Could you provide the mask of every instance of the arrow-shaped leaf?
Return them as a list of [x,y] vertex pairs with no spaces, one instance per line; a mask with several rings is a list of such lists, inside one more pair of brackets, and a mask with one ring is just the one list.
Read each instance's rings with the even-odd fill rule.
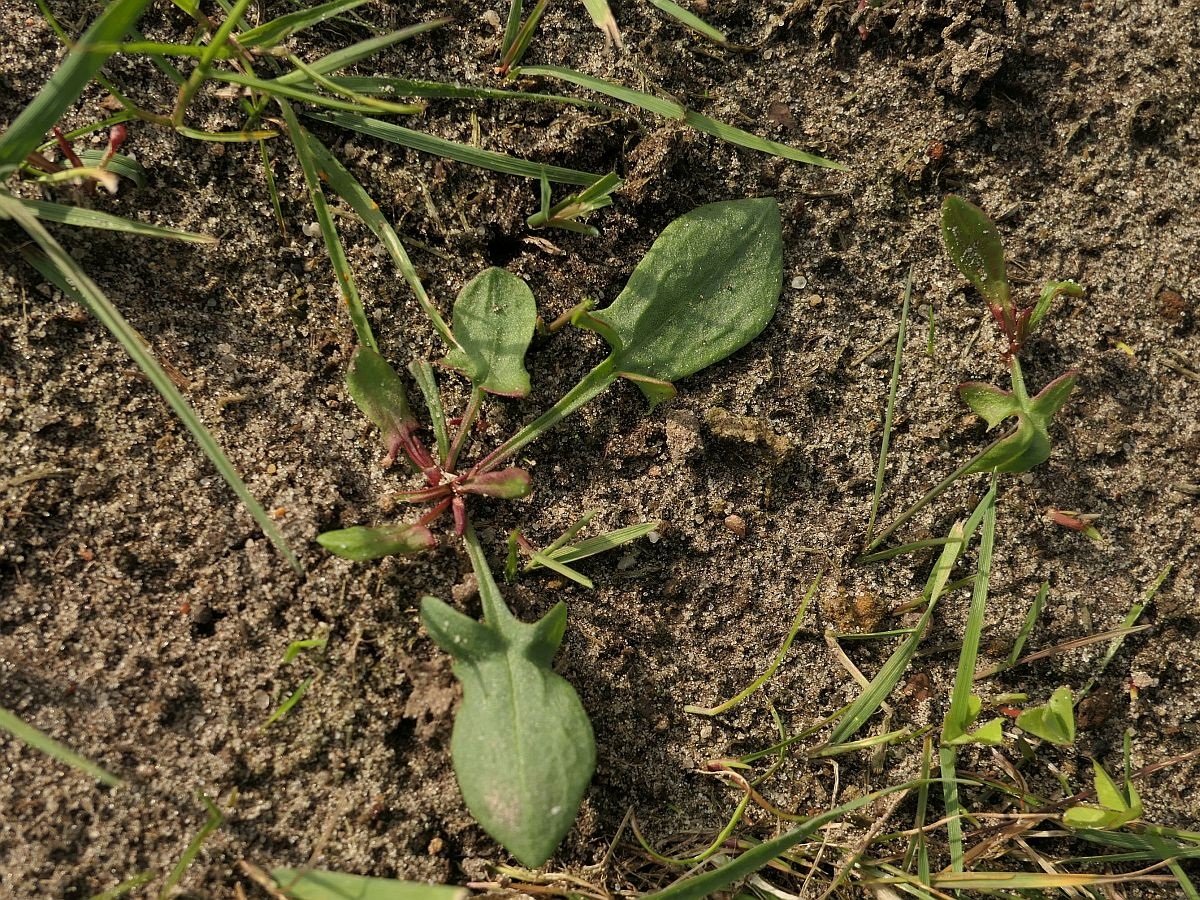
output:
[[[1051,420],[1066,402],[1075,385],[1077,373],[1069,372],[1051,382],[1033,399],[1024,398],[1024,391],[1006,392],[995,386],[971,382],[960,386],[960,395],[992,428],[1006,418],[1015,416],[1019,422],[1012,433],[995,442],[966,469],[963,474],[989,471],[1008,472],[1025,472],[1049,458],[1051,447],[1048,429]],[[1014,359],[1014,380],[1022,377]]]
[[574,688],[551,668],[553,658],[563,638],[567,608],[560,602],[535,624],[520,623],[505,606],[473,530],[469,525],[464,536],[479,583],[486,621],[478,623],[434,597],[423,598],[420,617],[434,641],[456,660],[453,670],[464,688],[451,739],[452,761],[466,806],[486,831],[526,866],[538,867],[548,859],[571,826],[595,766],[595,744],[591,725]]
[[1075,723],[1072,690],[1064,686],[1055,690],[1046,704],[1026,709],[1019,715],[1016,721],[1017,727],[1030,734],[1059,745],[1070,746],[1075,742]]

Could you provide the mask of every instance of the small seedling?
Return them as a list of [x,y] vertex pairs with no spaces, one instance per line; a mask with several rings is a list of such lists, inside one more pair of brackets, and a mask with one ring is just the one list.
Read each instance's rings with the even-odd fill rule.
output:
[[1016,419],[1016,425],[941,481],[869,543],[866,550],[872,551],[912,517],[962,477],[981,472],[1025,472],[1050,458],[1051,444],[1048,429],[1052,418],[1063,407],[1076,385],[1076,372],[1067,372],[1050,382],[1037,395],[1029,396],[1018,355],[1027,340],[1044,319],[1054,300],[1061,295],[1080,296],[1083,289],[1073,281],[1048,281],[1034,306],[1020,308],[1013,303],[1006,270],[1004,249],[995,225],[978,207],[952,194],[943,202],[941,222],[942,240],[954,264],[981,294],[1005,341],[1003,356],[1010,370],[1011,390],[980,382],[968,382],[959,386],[960,397],[992,429],[1009,419]]
[[[455,723],[450,751],[464,800],[483,828],[527,866],[542,865],[571,826],[595,765],[595,746],[589,721],[574,689],[551,668],[567,622],[562,602],[534,624],[521,623],[504,603],[473,527],[468,498],[514,499],[530,494],[533,480],[525,469],[506,465],[519,450],[624,377],[637,384],[652,407],[675,394],[674,382],[726,357],[758,335],[774,313],[782,287],[782,244],[778,204],[771,198],[708,204],[671,222],[635,268],[623,292],[603,311],[582,304],[571,318],[574,325],[599,333],[612,352],[549,410],[489,452],[463,463],[486,394],[521,398],[531,391],[524,358],[533,335],[537,313],[532,291],[519,279],[501,269],[489,269],[468,283],[454,303],[452,331],[441,332],[450,346],[441,364],[468,379],[471,397],[452,435],[429,363],[418,361],[411,368],[429,410],[435,445],[432,451],[423,440],[402,379],[377,350],[360,345],[346,377],[349,394],[382,435],[385,466],[402,459],[424,486],[396,494],[400,501],[430,505],[417,521],[327,532],[317,539],[335,554],[354,561],[423,550],[438,542],[429,527],[449,510],[456,533],[463,538],[480,587],[484,618],[480,623],[431,596],[422,601],[422,620],[432,639],[456,660],[455,670],[465,696]],[[565,563],[618,545],[650,531],[657,523],[645,523],[566,547],[586,518],[543,552],[532,552],[534,562],[583,579]]]
[[1125,757],[1124,790],[1120,789],[1097,760],[1093,760],[1094,788],[1099,805],[1081,804],[1067,809],[1063,816],[1063,823],[1072,828],[1085,829],[1114,830],[1141,817],[1143,812],[1142,803],[1130,776],[1129,763],[1130,732],[1126,732],[1125,743]]
[[1051,507],[1046,510],[1045,518],[1050,521],[1064,528],[1081,533],[1094,542],[1104,543],[1103,537],[1093,524],[1099,518],[1099,514],[1081,512],[1073,510],[1061,510]]
[[1071,688],[1063,686],[1056,689],[1045,705],[1025,708],[1016,719],[1016,724],[1022,731],[1052,743],[1064,746],[1073,746],[1075,739],[1075,728],[1074,703]]
[[551,187],[548,179],[541,178],[541,210],[527,219],[527,225],[532,229],[551,227],[564,229],[597,237],[599,233],[596,228],[578,221],[583,216],[612,204],[612,194],[621,188],[622,182],[615,173],[609,173],[581,191],[565,198],[555,205],[551,205]]

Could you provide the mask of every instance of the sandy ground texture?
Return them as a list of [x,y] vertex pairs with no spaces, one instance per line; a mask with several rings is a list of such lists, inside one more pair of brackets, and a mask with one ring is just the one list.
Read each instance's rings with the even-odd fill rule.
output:
[[[678,400],[648,416],[637,390],[623,383],[521,456],[537,480],[531,500],[476,508],[485,546],[498,562],[514,525],[542,545],[589,508],[605,528],[661,518],[662,537],[583,564],[595,591],[531,574],[505,593],[526,620],[565,599],[571,615],[558,669],[578,690],[596,728],[600,763],[579,819],[552,865],[610,889],[647,889],[671,877],[626,842],[596,871],[630,807],[650,840],[664,847],[710,840],[737,805],[738,791],[698,771],[702,761],[767,747],[777,736],[763,694],[715,721],[682,712],[735,694],[767,666],[813,577],[828,568],[819,598],[767,693],[790,733],[815,724],[859,691],[825,644],[824,630],[859,631],[913,624],[888,612],[920,594],[930,558],[852,569],[867,521],[904,274],[913,267],[915,296],[882,517],[888,518],[985,443],[984,427],[956,398],[957,382],[1005,377],[991,320],[941,250],[936,222],[943,195],[961,192],[999,220],[1019,298],[1030,303],[1046,278],[1076,278],[1086,295],[1062,301],[1024,356],[1034,388],[1075,367],[1080,387],[1053,427],[1050,461],[1001,483],[997,550],[980,666],[1004,659],[1043,578],[1051,591],[1028,650],[1116,627],[1166,564],[1174,567],[1143,620],[1101,677],[1074,751],[1043,748],[1024,772],[1031,789],[1057,795],[1051,765],[1083,789],[1092,755],[1119,772],[1123,731],[1132,729],[1135,767],[1172,759],[1200,744],[1197,463],[1200,446],[1200,8],[1194,0],[976,0],[891,2],[859,12],[853,0],[694,1],[739,48],[717,49],[635,1],[615,4],[627,44],[610,49],[576,3],[552,7],[527,60],[565,65],[678,99],[710,115],[849,164],[840,174],[741,150],[647,114],[499,103],[435,102],[417,127],[512,154],[626,178],[613,208],[595,217],[601,237],[527,232],[538,186],[314,125],[382,203],[443,310],[474,273],[497,264],[527,279],[547,320],[588,296],[607,304],[665,223],[704,201],[774,195],[783,207],[786,276],[779,312],[761,337],[732,358],[681,383]],[[256,148],[202,143],[139,124],[128,145],[150,172],[147,187],[76,200],[116,213],[220,236],[209,249],[58,228],[54,231],[147,339],[303,558],[303,577],[284,564],[147,382],[103,328],[17,260],[13,228],[0,229],[0,704],[131,782],[112,792],[0,735],[0,895],[85,898],[143,870],[169,871],[205,820],[201,790],[227,814],[182,880],[189,897],[231,897],[239,861],[325,868],[443,882],[490,881],[505,855],[464,812],[447,755],[457,684],[418,623],[417,600],[428,592],[478,610],[465,557],[452,539],[424,557],[351,565],[314,544],[321,530],[388,519],[379,501],[406,481],[380,468],[378,443],[341,384],[353,342],[296,165],[282,142],[273,152],[288,230],[274,222]],[[361,69],[490,86],[503,3],[369,4],[293,46],[308,59],[383,29],[447,13],[456,20]],[[763,790],[780,807],[810,813],[918,772],[920,741],[895,746],[877,773],[864,754],[810,761],[801,745]],[[344,217],[347,248],[382,348],[397,365],[440,354],[436,336],[369,232]],[[941,604],[931,636],[893,699],[892,729],[942,722],[969,598],[961,590]],[[31,0],[0,4],[0,123],[9,122],[47,77],[61,49]],[[531,352],[532,396],[488,405],[486,442],[495,442],[554,401],[604,354],[598,337],[569,329]],[[1096,672],[1107,643],[1056,654],[980,685],[985,698],[1016,690],[1042,701],[1060,684],[1079,688]],[[1186,828],[1200,824],[1195,759],[1143,779],[1146,820]],[[174,89],[149,63],[117,61],[110,76],[143,105],[167,109]],[[941,535],[983,492],[980,475],[946,495],[905,534]],[[198,128],[238,128],[235,104],[206,92],[191,117]],[[1100,544],[1045,521],[1049,506],[1099,514]],[[848,656],[871,676],[895,643],[844,641]],[[181,14],[160,2],[143,22],[150,37],[182,37]],[[264,728],[265,718],[308,675],[313,687],[287,718]],[[1009,777],[994,754],[968,752],[962,767],[1001,781]],[[75,34],[100,4],[50,1]],[[108,114],[99,88],[67,117],[73,127]],[[326,635],[328,647],[282,664],[289,642]],[[771,835],[775,819],[750,814],[746,834]],[[447,404],[462,409],[463,384],[446,374]],[[1123,896],[1174,896],[1174,888],[1136,885]],[[855,819],[835,839],[852,842],[867,820]],[[911,798],[889,827],[912,824]]]

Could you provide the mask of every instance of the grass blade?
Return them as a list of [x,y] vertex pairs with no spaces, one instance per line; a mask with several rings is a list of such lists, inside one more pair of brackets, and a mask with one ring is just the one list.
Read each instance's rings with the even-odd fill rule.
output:
[[210,78],[223,81],[258,91],[276,98],[284,98],[341,111],[361,113],[377,113],[413,114],[422,112],[425,106],[418,104],[401,105],[383,103],[384,108],[380,108],[380,100],[368,105],[348,100],[341,100],[278,81],[262,79],[236,72],[220,70],[209,73]]
[[302,572],[302,567],[275,524],[242,480],[231,462],[185,398],[152,354],[142,339],[101,290],[47,231],[33,214],[14,198],[0,192],[0,216],[13,218],[40,247],[43,255],[30,250],[23,253],[25,259],[58,288],[89,310],[120,343],[183,423],[222,477],[233,490],[260,528],[297,573]]
[[93,45],[119,42],[138,19],[149,0],[118,0],[108,5],[30,104],[17,117],[12,124],[0,137],[0,174],[20,164],[41,142],[43,138],[77,99],[111,54],[91,49]]
[[306,138],[316,166],[326,182],[359,216],[386,248],[428,318],[449,349],[454,349],[459,346],[443,317],[428,297],[421,281],[399,237],[380,210],[378,205],[340,161],[314,136],[306,133]]
[[6,730],[19,740],[46,755],[78,770],[110,787],[119,787],[124,783],[122,779],[80,755],[35,727],[26,723],[13,713],[0,707],[0,729]]
[[200,830],[185,849],[179,860],[165,881],[159,893],[159,900],[164,900],[173,894],[174,889],[180,882],[188,867],[199,853],[203,844],[212,833],[224,823],[224,816],[212,801],[202,792],[198,792],[199,797],[208,810],[208,818]]
[[614,98],[667,118],[683,122],[693,128],[735,145],[811,165],[845,171],[847,166],[758,136],[687,109],[678,103],[617,85],[576,71],[554,66],[529,66],[520,68],[519,75],[541,75],[560,79]]
[[153,870],[146,870],[123,881],[111,888],[91,897],[90,900],[115,900],[153,880],[158,873]]
[[607,39],[619,49],[623,48],[622,36],[614,16],[606,0],[583,0],[584,5],[593,22],[605,35]]
[[[1168,564],[1159,574],[1148,589],[1142,600],[1134,603],[1120,627],[1131,633],[1142,614],[1152,601],[1157,592],[1171,572],[1172,564]],[[1097,669],[1087,683],[1076,696],[1076,704],[1089,694],[1104,671],[1118,652],[1123,641],[1123,636],[1114,639],[1099,664]]]
[[249,48],[269,49],[276,46],[297,32],[313,26],[364,4],[368,0],[333,0],[331,2],[285,14],[238,35],[238,42],[242,47]]
[[820,582],[819,574],[804,596],[790,628],[777,654],[767,669],[746,688],[734,697],[714,707],[704,708],[689,705],[684,707],[684,712],[708,716],[716,716],[731,709],[752,695],[767,683],[781,664],[799,630],[809,604],[815,594]]
[[378,94],[405,97],[418,97],[432,99],[495,100],[512,101],[543,102],[617,112],[616,108],[595,101],[559,95],[481,87],[474,87],[392,77],[360,76],[341,76],[329,78],[329,82],[364,95]]
[[725,45],[727,41],[726,35],[685,8],[670,0],[650,0],[651,4],[680,23],[718,44]]
[[911,265],[906,280],[892,372],[888,394],[880,453],[877,467],[874,493],[869,518],[865,543],[869,545],[873,534],[882,494],[892,427],[895,403],[902,363],[912,289],[912,270]]
[[769,864],[777,857],[813,834],[823,826],[876,801],[882,797],[919,786],[917,781],[902,784],[864,795],[808,820],[777,838],[762,843],[710,871],[682,879],[663,890],[643,895],[644,900],[701,900],[750,875]]
[[611,550],[640,538],[660,527],[662,523],[657,520],[623,527],[604,534],[583,540],[576,544],[547,549],[545,553],[561,563],[570,563]]
[[502,173],[538,179],[544,176],[551,181],[584,186],[590,185],[602,176],[596,174],[533,162],[443,139],[377,119],[338,112],[323,113],[306,113],[306,117],[345,128],[422,152]]
[[99,211],[44,201],[20,199],[20,203],[40,220],[81,227],[114,231],[146,237],[174,239],[189,243],[209,245],[217,243],[217,238],[210,235],[148,224]]
[[313,205],[315,214],[338,285],[340,293],[360,344],[378,351],[378,346],[371,329],[339,236],[325,199],[310,140],[287,100],[277,99],[299,160]]
[[[435,29],[452,21],[448,16],[431,20],[367,39],[329,54],[308,65],[306,69],[321,75],[328,75],[368,58],[388,47],[412,37]],[[295,70],[273,80],[277,84],[290,84],[301,83],[309,78],[307,71]]]

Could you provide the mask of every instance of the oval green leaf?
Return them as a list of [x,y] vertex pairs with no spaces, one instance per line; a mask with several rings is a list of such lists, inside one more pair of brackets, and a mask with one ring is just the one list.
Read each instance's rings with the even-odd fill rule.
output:
[[357,406],[379,430],[391,456],[395,455],[402,443],[418,425],[408,403],[406,389],[398,374],[380,354],[371,348],[361,346],[356,349],[346,376],[347,389]]
[[1009,286],[1007,280],[1003,245],[993,222],[975,205],[955,195],[949,195],[942,205],[941,226],[944,244],[955,265],[990,304],[1006,309],[1009,302]]
[[774,197],[706,204],[680,217],[668,225],[633,272],[624,290],[608,308],[593,315],[611,328],[618,341],[601,332],[613,347],[613,371],[640,377],[639,386],[653,402],[663,397],[662,382],[673,382],[729,356],[758,335],[774,314],[782,288],[782,242],[779,207]]
[[463,373],[477,388],[503,396],[524,397],[530,392],[530,379],[524,364],[524,357],[534,333],[537,313],[534,296],[524,281],[500,268],[490,268],[477,276],[463,288],[455,302],[453,313],[453,333],[461,349],[452,349],[441,362]]

